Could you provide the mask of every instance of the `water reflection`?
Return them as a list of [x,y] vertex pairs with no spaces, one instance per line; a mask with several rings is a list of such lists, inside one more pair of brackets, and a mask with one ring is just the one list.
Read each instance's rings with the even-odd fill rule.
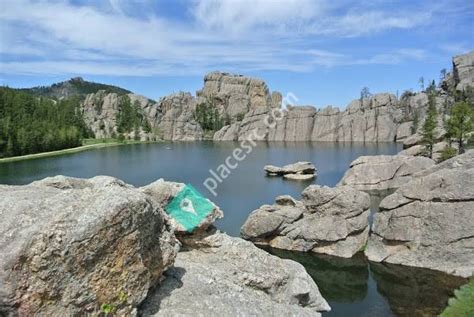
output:
[[366,258],[361,254],[357,254],[350,259],[346,259],[342,258],[324,255],[315,255],[304,253],[273,249],[265,247],[266,250],[275,255],[282,258],[289,258],[303,264],[310,276],[316,281],[321,292],[328,301],[347,302],[359,301],[366,297],[367,291],[367,281],[369,274]]
[[466,283],[467,279],[452,276],[436,271],[426,269],[409,267],[398,265],[374,263],[370,262],[370,269],[373,277],[377,284],[377,289],[383,296],[387,298],[391,309],[397,316],[412,316],[416,317],[429,316],[435,316],[442,312],[446,306],[450,297],[453,296],[453,290]]
[[347,259],[325,255],[279,250],[266,247],[264,249],[278,257],[292,259],[302,264],[317,284],[322,294],[332,307],[332,311],[323,315],[328,316],[411,316],[420,317],[438,315],[445,307],[454,290],[468,281],[464,278],[456,277],[440,272],[431,270],[404,266],[369,262],[362,253],[358,253],[353,258]]

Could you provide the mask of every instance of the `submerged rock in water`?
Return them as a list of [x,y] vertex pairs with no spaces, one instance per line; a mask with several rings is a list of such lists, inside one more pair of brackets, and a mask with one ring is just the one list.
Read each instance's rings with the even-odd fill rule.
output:
[[238,238],[233,238],[221,233],[215,233],[207,236],[201,236],[194,240],[188,237],[184,242],[189,248],[184,252],[179,252],[173,267],[165,273],[165,278],[158,289],[150,295],[141,307],[141,313],[145,316],[193,315],[222,316],[260,316],[275,315],[320,316],[319,312],[331,310],[329,306],[320,293],[316,284],[306,272],[301,264],[290,260],[284,260],[271,255],[248,242]]
[[286,179],[293,180],[308,180],[312,179],[316,176],[317,170],[315,166],[310,162],[299,162],[291,164],[286,165],[283,167],[279,167],[271,165],[265,165],[264,169],[268,176],[282,176]]
[[273,205],[265,205],[251,213],[241,229],[242,237],[259,244],[267,244],[275,248],[299,251],[321,253],[346,257],[350,257],[363,248],[367,240],[369,230],[368,221],[370,202],[369,195],[347,186],[333,188],[311,185],[302,192],[303,202],[287,199],[277,199],[277,203]]
[[474,174],[473,160],[474,151],[470,151],[462,155],[451,159],[422,172],[416,175],[412,181],[402,186],[393,194],[385,198],[380,204],[380,212],[375,215],[373,230],[365,253],[371,261],[384,262],[435,269],[455,275],[467,277],[474,273]]
[[346,185],[351,186],[360,190],[369,191],[381,191],[395,189],[399,187],[412,179],[413,174],[431,167],[436,163],[432,160],[425,157],[417,157],[401,155],[380,155],[376,156],[362,156],[353,161],[341,180],[337,186]]
[[147,295],[149,288],[157,284],[163,272],[173,264],[179,245],[173,234],[168,228],[162,208],[141,191],[112,177],[99,176],[89,179],[79,179],[61,176],[57,176],[22,186],[0,186],[0,255],[0,315],[16,314],[25,316],[40,315],[48,316],[84,315],[99,311],[102,304],[110,305],[117,314],[129,315],[134,314],[135,308]]

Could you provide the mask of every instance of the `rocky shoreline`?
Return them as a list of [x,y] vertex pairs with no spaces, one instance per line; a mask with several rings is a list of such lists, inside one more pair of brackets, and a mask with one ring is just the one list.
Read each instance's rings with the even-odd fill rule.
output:
[[[358,158],[351,166],[365,165],[363,171],[347,173],[336,187],[310,185],[304,190],[300,201],[286,195],[277,197],[274,205],[265,205],[250,214],[242,229],[242,237],[252,242],[228,236],[212,227],[213,222],[224,214],[214,203],[211,211],[190,234],[163,210],[185,185],[159,180],[147,186],[136,188],[112,177],[99,176],[89,179],[79,179],[61,176],[53,177],[22,186],[0,186],[0,216],[5,220],[0,226],[0,251],[4,255],[0,260],[0,312],[7,316],[44,314],[51,315],[94,314],[111,312],[116,315],[163,316],[176,313],[185,315],[194,313],[227,315],[244,314],[291,314],[315,316],[331,309],[316,284],[301,264],[273,256],[254,246],[251,242],[279,249],[317,253],[347,258],[363,252],[369,261],[398,264],[441,271],[456,276],[467,277],[473,274],[474,211],[474,149],[439,164],[419,158],[404,156]],[[394,193],[384,198],[371,226],[369,222],[370,192],[375,189],[367,178],[381,170],[396,171],[378,190],[393,189]]]
[[[192,234],[183,231],[164,211],[165,206],[184,185],[161,180],[141,188],[136,188],[112,177],[99,176],[89,179],[56,176],[22,186],[0,186],[0,215],[3,219],[0,228],[0,316],[15,316],[45,315],[54,316],[97,314],[103,313],[121,316],[156,316],[167,315],[171,312],[232,315],[238,312],[251,314],[284,312],[319,317],[319,312],[328,311],[330,307],[321,295],[315,283],[300,264],[273,256],[241,239],[233,238],[212,229],[212,223],[223,214],[217,206],[199,225]],[[188,305],[174,305],[184,302]]]
[[[430,159],[400,155],[361,157],[355,160],[338,185],[334,188],[311,185],[302,192],[302,200],[298,201],[289,196],[278,196],[274,205],[264,205],[250,214],[241,229],[241,236],[257,244],[267,245],[277,249],[328,254],[343,257],[350,257],[362,250],[370,261],[391,263],[433,269],[466,278],[474,274],[474,192],[474,149],[465,153],[437,165]],[[369,193],[394,190],[393,194],[387,196],[380,202],[380,210],[374,214],[374,224],[369,227]]]

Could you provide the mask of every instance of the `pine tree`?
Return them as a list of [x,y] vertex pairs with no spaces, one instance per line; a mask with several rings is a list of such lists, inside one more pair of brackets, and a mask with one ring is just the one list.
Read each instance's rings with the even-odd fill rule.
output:
[[433,146],[436,141],[436,137],[435,132],[437,125],[437,121],[436,98],[434,94],[429,94],[429,106],[426,118],[422,128],[422,141],[425,145],[429,158],[432,158],[433,154]]
[[473,132],[474,128],[474,111],[472,107],[466,102],[457,102],[453,107],[450,112],[450,118],[446,122],[445,126],[449,137],[455,138],[458,143],[459,147],[459,155],[465,152],[464,146],[465,140],[467,134]]

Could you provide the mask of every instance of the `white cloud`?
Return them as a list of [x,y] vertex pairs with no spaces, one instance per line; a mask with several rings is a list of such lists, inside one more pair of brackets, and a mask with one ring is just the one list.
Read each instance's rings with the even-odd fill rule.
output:
[[471,42],[471,46],[465,42],[454,43],[450,42],[452,43],[446,43],[439,45],[440,49],[452,55],[462,54],[470,51],[474,50],[474,47]]
[[[391,29],[410,29],[430,21],[432,13],[388,12],[361,5],[351,0],[335,3],[319,0],[194,0],[189,7],[190,20],[168,18],[152,10],[153,1],[145,0],[134,1],[108,0],[105,6],[78,6],[62,1],[2,0],[0,14],[1,31],[0,52],[4,56],[0,62],[1,73],[56,74],[68,73],[79,74],[127,75],[145,76],[159,74],[195,74],[214,69],[243,72],[257,70],[309,71],[317,67],[371,63],[398,63],[407,59],[419,59],[424,57],[425,51],[418,49],[402,49],[391,52],[381,52],[372,56],[358,57],[325,48],[324,38],[334,39],[367,35]],[[146,15],[139,17],[129,12],[140,5],[148,11]],[[344,9],[341,4],[350,4],[351,10]],[[8,59],[7,55],[16,55],[14,59]]]
[[425,12],[413,13],[395,13],[390,14],[386,12],[377,11],[365,12],[350,12],[340,17],[332,17],[323,19],[315,22],[308,28],[308,32],[316,34],[334,35],[348,37],[353,37],[371,34],[393,29],[410,29],[428,23],[431,19],[431,15]]
[[325,6],[323,1],[313,0],[275,0],[271,1],[265,0],[202,0],[197,1],[193,13],[199,23],[210,29],[222,29],[226,32],[233,33],[247,32],[259,27],[268,28],[275,28],[281,30],[288,28],[296,28],[308,21],[322,15]]
[[[290,33],[298,35],[313,34],[351,37],[370,34],[390,29],[408,29],[428,23],[431,19],[430,11],[410,12],[405,11],[393,12],[385,12],[368,8],[355,1],[340,1],[334,3],[318,0],[198,0],[194,12],[197,21],[208,28],[221,29],[233,35],[240,34],[251,35],[256,31],[271,29],[275,33]],[[344,10],[344,5],[352,9]],[[334,13],[340,10],[344,13]]]

